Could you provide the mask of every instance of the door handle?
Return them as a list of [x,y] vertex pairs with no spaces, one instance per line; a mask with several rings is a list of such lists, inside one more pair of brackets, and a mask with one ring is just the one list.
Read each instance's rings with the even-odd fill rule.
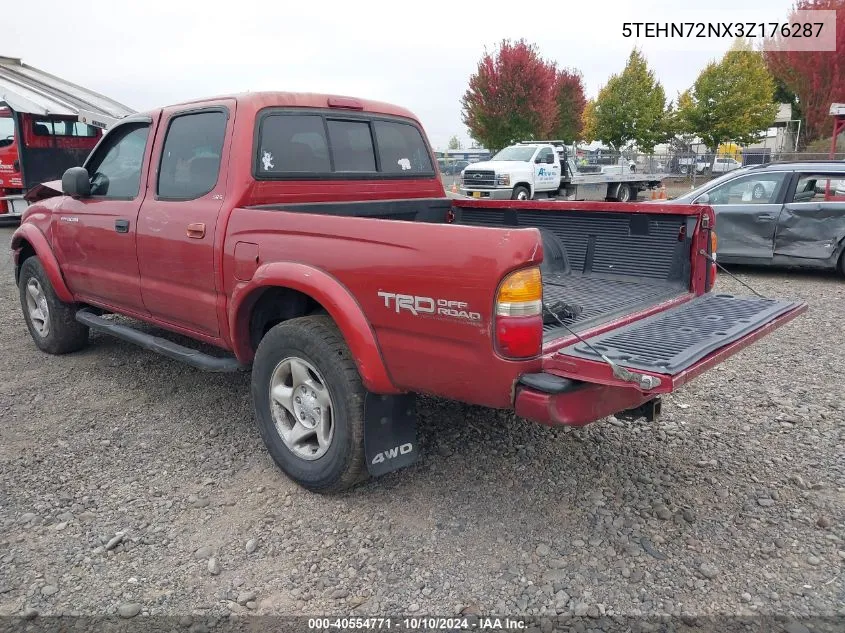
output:
[[129,220],[123,219],[115,219],[115,231],[119,233],[128,233],[130,224]]
[[758,220],[770,220],[774,219],[774,215],[772,214],[766,213],[762,213],[757,215]]
[[205,223],[192,223],[187,226],[186,233],[188,237],[194,239],[200,239],[204,238],[205,234]]

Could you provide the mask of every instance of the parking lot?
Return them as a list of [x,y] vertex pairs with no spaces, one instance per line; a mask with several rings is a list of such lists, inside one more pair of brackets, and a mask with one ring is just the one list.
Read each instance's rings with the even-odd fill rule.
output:
[[[503,413],[427,398],[419,402],[423,456],[417,465],[334,497],[317,496],[294,486],[272,463],[253,424],[248,375],[205,374],[114,339],[94,334],[87,350],[60,358],[38,353],[23,323],[8,250],[12,229],[0,228],[0,319],[4,347],[0,369],[0,615],[129,612],[226,616],[232,613],[419,614],[495,613],[512,615],[693,614],[698,616],[775,613],[795,616],[845,614],[845,477],[842,362],[845,349],[845,281],[832,274],[745,269],[735,271],[763,294],[801,298],[811,305],[808,313],[667,398],[662,418],[653,424],[605,420],[581,430],[544,428]],[[748,292],[723,274],[716,289],[725,292]]]

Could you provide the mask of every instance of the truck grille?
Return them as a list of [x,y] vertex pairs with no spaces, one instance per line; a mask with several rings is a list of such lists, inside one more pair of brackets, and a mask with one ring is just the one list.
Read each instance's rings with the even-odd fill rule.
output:
[[468,169],[464,171],[463,182],[465,187],[474,188],[491,188],[495,187],[495,172],[491,170],[470,170]]

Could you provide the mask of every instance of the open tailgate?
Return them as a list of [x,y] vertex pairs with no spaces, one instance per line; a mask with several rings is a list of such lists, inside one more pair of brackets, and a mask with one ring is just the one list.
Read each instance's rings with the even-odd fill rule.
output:
[[589,344],[579,341],[560,349],[545,359],[544,368],[562,376],[585,382],[632,387],[636,385],[614,375],[610,366],[601,358],[600,353],[615,363],[632,371],[658,378],[660,384],[647,391],[656,394],[669,392],[807,310],[806,304],[800,302],[716,293],[702,295],[659,313],[585,339]]

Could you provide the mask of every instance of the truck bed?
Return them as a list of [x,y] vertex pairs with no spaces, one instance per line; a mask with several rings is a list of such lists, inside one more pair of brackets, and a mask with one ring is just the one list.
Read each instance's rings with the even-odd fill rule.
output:
[[[581,309],[579,316],[563,321],[575,331],[583,331],[599,324],[641,311],[690,291],[690,236],[693,232],[695,216],[643,213],[590,211],[562,208],[560,203],[531,203],[520,208],[486,208],[458,203],[457,222],[477,226],[526,228],[539,228],[544,240],[544,302],[561,301]],[[544,339],[551,340],[567,334],[566,328],[551,323],[544,327]]]
[[[558,300],[580,307],[582,311],[577,317],[561,319],[570,327],[577,332],[631,313],[645,309],[682,294],[685,291],[674,284],[666,284],[570,274],[550,273],[544,276],[544,301],[547,303]],[[544,327],[544,339],[549,340],[560,336],[561,326],[547,323]]]

